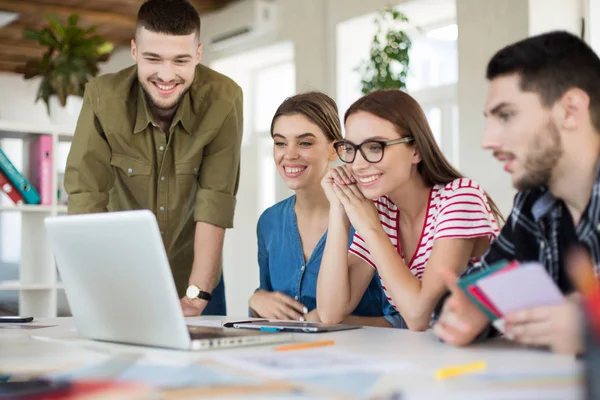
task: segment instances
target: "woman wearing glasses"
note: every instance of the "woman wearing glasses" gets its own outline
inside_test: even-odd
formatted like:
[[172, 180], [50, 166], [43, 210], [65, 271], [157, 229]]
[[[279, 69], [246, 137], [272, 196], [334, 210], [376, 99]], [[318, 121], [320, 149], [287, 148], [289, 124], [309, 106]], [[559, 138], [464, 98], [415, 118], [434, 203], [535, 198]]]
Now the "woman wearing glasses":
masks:
[[[372, 93], [356, 101], [345, 114], [346, 139], [335, 143], [336, 152], [345, 165], [330, 171], [321, 182], [330, 204], [328, 236], [317, 286], [317, 299], [321, 321], [328, 323], [338, 323], [353, 309], [377, 271], [380, 277], [385, 296], [399, 312], [410, 330], [428, 330], [432, 312], [446, 289], [439, 269], [450, 268], [460, 274], [481, 256], [499, 232], [497, 222], [502, 217], [493, 202], [476, 182], [462, 176], [445, 158], [435, 141], [425, 115], [416, 101], [403, 91], [393, 90]], [[351, 224], [355, 231], [349, 251], [347, 245]]]
[[[273, 154], [277, 169], [285, 183], [295, 194], [267, 209], [260, 217], [257, 228], [260, 286], [249, 300], [250, 311], [253, 316], [265, 318], [318, 321], [319, 315], [316, 309], [316, 284], [326, 238], [326, 233], [329, 217], [329, 202], [321, 186], [321, 181], [330, 168], [330, 163], [338, 158], [332, 144], [341, 138], [341, 126], [336, 104], [330, 97], [318, 92], [309, 92], [286, 99], [277, 110], [271, 125], [271, 134], [274, 143]], [[365, 286], [354, 307], [348, 311], [359, 317], [346, 318], [347, 323], [388, 326], [396, 324], [401, 319], [382, 294], [378, 279], [372, 277]], [[345, 246], [346, 252], [350, 243], [347, 237]]]

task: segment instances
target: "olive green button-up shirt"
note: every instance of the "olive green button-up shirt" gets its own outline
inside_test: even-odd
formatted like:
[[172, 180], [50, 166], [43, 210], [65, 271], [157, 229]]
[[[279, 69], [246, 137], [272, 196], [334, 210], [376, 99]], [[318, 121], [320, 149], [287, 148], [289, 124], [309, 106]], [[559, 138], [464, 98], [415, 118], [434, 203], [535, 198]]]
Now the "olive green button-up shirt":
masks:
[[67, 161], [64, 186], [68, 194], [68, 214], [147, 209], [155, 213], [180, 297], [184, 293], [193, 264], [195, 225], [200, 221], [224, 228], [232, 228], [240, 171], [240, 153], [242, 134], [242, 90], [232, 80], [202, 65], [197, 65], [193, 84], [181, 100], [167, 135], [155, 122], [137, 78], [137, 68], [133, 66], [116, 73], [101, 76], [90, 81], [86, 87], [83, 105]]

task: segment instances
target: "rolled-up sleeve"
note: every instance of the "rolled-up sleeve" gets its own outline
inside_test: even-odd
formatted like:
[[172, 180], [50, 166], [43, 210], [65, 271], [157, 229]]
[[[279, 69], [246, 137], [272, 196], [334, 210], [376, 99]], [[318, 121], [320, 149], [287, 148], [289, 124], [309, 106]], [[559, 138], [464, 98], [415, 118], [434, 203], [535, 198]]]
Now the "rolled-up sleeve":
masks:
[[71, 147], [67, 159], [64, 180], [64, 186], [68, 196], [68, 214], [76, 214], [100, 212], [106, 212], [109, 201], [109, 192], [114, 184], [115, 177], [110, 164], [111, 154], [111, 149], [95, 112], [97, 104], [98, 92], [92, 80], [86, 86], [83, 100], [83, 104], [76, 127]]
[[223, 228], [232, 228], [240, 173], [240, 158], [243, 127], [243, 98], [241, 89], [237, 88], [234, 100], [226, 118], [212, 141], [204, 148], [203, 159], [200, 167], [199, 178], [199, 187], [196, 198], [194, 217], [196, 222], [205, 222]]

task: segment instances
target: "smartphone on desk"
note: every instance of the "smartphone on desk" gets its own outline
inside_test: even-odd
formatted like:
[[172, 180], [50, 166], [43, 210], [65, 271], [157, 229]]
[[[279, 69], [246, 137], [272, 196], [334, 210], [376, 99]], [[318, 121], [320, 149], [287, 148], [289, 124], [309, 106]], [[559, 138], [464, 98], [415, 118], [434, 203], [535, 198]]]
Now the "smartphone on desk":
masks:
[[33, 321], [33, 317], [15, 316], [0, 316], [0, 323], [27, 323]]

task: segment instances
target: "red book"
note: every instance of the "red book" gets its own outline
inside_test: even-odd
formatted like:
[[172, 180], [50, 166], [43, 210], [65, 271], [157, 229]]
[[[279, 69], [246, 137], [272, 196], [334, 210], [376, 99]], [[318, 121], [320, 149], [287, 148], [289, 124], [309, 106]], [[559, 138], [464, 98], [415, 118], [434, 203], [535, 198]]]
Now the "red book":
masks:
[[0, 169], [0, 190], [8, 195], [9, 198], [16, 204], [22, 204], [24, 201], [22, 195], [19, 193], [11, 182]]

